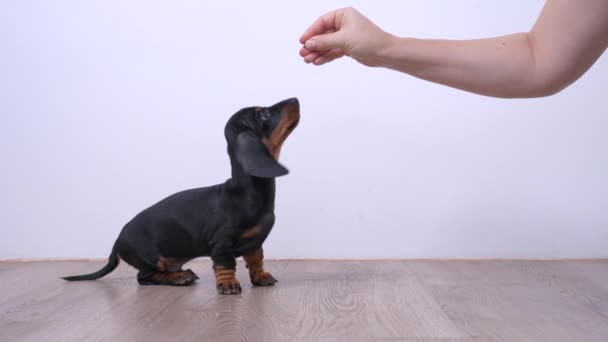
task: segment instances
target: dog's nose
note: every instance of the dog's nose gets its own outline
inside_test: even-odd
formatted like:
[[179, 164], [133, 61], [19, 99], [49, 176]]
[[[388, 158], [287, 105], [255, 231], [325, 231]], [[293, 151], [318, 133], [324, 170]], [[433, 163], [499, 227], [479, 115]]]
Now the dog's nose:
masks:
[[295, 109], [299, 109], [300, 106], [299, 101], [296, 97], [294, 97], [282, 101], [272, 106], [271, 108], [277, 109], [281, 111], [288, 108]]

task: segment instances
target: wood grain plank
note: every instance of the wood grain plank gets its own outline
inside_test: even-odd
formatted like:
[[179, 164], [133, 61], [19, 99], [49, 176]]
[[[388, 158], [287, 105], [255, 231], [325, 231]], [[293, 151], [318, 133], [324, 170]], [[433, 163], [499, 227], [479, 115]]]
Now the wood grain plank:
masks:
[[[501, 341], [604, 341], [608, 333], [608, 321], [574, 300], [570, 300], [552, 282], [556, 281], [561, 283], [560, 274], [566, 271], [566, 265], [549, 262], [529, 262], [486, 261], [482, 262], [430, 262], [408, 263], [431, 290], [446, 312], [458, 326], [472, 336], [483, 336]], [[587, 283], [578, 284], [584, 287]]]
[[499, 261], [266, 261], [267, 268], [280, 281], [274, 288], [251, 287], [243, 261], [239, 261], [237, 276], [244, 287], [241, 296], [221, 296], [216, 293], [210, 260], [202, 259], [188, 264], [201, 278], [195, 287], [138, 286], [134, 270], [124, 263], [113, 273], [97, 281], [67, 283], [60, 276], [91, 272], [102, 266], [103, 262], [69, 261], [18, 263], [0, 262], [0, 341], [7, 341], [273, 341], [459, 341], [605, 341], [608, 331], [608, 261], [513, 262]]
[[328, 261], [294, 261], [289, 262], [268, 262], [272, 269], [283, 269], [279, 273], [275, 272], [280, 282], [276, 288], [255, 288], [244, 292], [242, 300], [234, 301], [222, 298], [208, 303], [208, 307], [197, 309], [205, 320], [213, 319], [214, 332], [211, 336], [205, 330], [193, 331], [189, 336], [198, 339], [213, 339], [227, 338], [237, 340], [266, 340], [269, 331], [276, 331], [276, 341], [318, 341], [397, 340], [424, 338], [461, 338], [465, 337], [455, 329], [451, 321], [429, 295], [414, 281], [410, 280], [403, 264], [396, 261], [379, 263], [373, 262], [349, 261], [332, 262]]

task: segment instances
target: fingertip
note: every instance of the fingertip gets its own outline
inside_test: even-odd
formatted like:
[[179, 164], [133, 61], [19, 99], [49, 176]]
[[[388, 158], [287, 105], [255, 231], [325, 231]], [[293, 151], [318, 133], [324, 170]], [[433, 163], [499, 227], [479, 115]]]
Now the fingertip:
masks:
[[310, 27], [300, 36], [299, 41], [301, 44], [305, 44], [305, 42], [314, 36], [315, 36], [318, 29], [315, 28], [314, 25]]
[[299, 52], [300, 56], [304, 57], [310, 54], [312, 52], [308, 50], [304, 47], [302, 47]]
[[307, 63], [310, 63], [317, 59], [319, 56], [319, 54], [313, 52], [304, 57], [304, 61]]
[[310, 32], [311, 30], [310, 26], [299, 38], [299, 42], [302, 44], [304, 44], [306, 40], [310, 38], [311, 36]]
[[335, 23], [334, 19], [335, 17], [336, 11], [331, 11], [320, 17], [303, 33], [299, 39], [300, 43], [303, 44], [311, 38], [317, 35], [321, 34], [325, 31], [329, 29], [336, 29], [334, 23]]

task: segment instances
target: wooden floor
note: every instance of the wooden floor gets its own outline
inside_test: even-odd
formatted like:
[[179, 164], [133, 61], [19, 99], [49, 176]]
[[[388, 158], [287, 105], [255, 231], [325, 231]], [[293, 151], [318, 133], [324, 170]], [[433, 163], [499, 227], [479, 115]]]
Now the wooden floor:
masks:
[[58, 277], [97, 270], [102, 262], [0, 262], [0, 341], [347, 341], [566, 341], [571, 342], [608, 341], [608, 261], [513, 262], [509, 261], [266, 261], [267, 267], [279, 281], [276, 287], [254, 289], [249, 283], [241, 261], [237, 274], [243, 286], [243, 294], [235, 296], [221, 296], [216, 293], [210, 263], [205, 260], [188, 264], [201, 278], [195, 287], [138, 286], [133, 269], [123, 264], [113, 273], [98, 281], [67, 283]]

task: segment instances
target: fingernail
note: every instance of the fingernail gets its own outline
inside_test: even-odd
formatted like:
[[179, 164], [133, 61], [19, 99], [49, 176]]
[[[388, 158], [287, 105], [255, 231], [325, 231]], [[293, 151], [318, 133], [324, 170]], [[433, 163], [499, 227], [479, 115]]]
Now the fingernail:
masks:
[[314, 49], [316, 45], [316, 42], [313, 40], [308, 40], [307, 42], [306, 40], [305, 47], [308, 49]]

